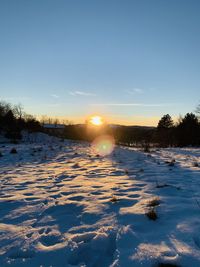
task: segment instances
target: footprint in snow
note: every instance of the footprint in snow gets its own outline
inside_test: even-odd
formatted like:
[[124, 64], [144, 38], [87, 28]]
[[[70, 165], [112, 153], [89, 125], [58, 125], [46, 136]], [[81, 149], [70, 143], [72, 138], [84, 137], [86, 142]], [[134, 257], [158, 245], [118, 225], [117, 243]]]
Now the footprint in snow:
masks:
[[85, 197], [82, 196], [76, 196], [68, 198], [69, 200], [80, 201]]
[[42, 236], [40, 240], [41, 243], [46, 246], [52, 246], [56, 244], [61, 242], [62, 240], [61, 241], [61, 236], [55, 235], [45, 235], [47, 236]]

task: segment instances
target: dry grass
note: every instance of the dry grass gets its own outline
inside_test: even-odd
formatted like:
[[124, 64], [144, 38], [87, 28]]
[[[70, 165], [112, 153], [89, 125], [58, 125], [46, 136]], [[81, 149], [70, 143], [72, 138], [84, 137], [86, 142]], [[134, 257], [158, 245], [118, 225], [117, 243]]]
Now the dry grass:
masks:
[[148, 202], [147, 206], [150, 207], [155, 207], [159, 205], [160, 205], [160, 199], [157, 197], [154, 198]]
[[128, 169], [125, 169], [125, 174], [128, 175], [129, 173]]
[[146, 214], [146, 215], [149, 219], [150, 220], [154, 220], [154, 221], [158, 219], [157, 213], [156, 212], [154, 208], [151, 208]]
[[16, 154], [17, 152], [18, 151], [14, 148], [12, 148], [10, 152], [12, 154]]
[[193, 165], [193, 167], [199, 167], [199, 164], [196, 162], [194, 162]]
[[157, 267], [180, 267], [180, 265], [173, 264], [169, 263], [159, 263]]
[[168, 165], [171, 167], [175, 166], [175, 162], [171, 161]]
[[120, 200], [115, 196], [113, 195], [110, 201], [114, 203], [118, 202]]
[[79, 163], [75, 163], [73, 166], [73, 168], [80, 168], [80, 167]]
[[150, 153], [151, 152], [149, 148], [147, 147], [145, 147], [144, 150], [145, 153]]

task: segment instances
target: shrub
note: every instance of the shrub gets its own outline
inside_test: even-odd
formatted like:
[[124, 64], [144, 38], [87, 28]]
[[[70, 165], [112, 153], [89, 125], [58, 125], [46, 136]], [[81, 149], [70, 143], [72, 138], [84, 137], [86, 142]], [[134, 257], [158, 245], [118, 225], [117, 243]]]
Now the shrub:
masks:
[[146, 216], [151, 220], [155, 220], [153, 221], [157, 220], [158, 217], [154, 208], [150, 209], [146, 214]]
[[157, 267], [180, 267], [180, 265], [173, 264], [169, 263], [159, 263]]
[[149, 201], [148, 205], [146, 206], [150, 207], [154, 207], [159, 205], [160, 203], [160, 199], [157, 197]]
[[193, 167], [199, 167], [199, 164], [196, 162], [194, 162], [193, 165]]
[[14, 148], [12, 148], [10, 152], [12, 154], [16, 154], [17, 152], [18, 151]]
[[113, 195], [110, 201], [114, 203], [117, 203], [115, 202], [119, 201], [116, 196]]

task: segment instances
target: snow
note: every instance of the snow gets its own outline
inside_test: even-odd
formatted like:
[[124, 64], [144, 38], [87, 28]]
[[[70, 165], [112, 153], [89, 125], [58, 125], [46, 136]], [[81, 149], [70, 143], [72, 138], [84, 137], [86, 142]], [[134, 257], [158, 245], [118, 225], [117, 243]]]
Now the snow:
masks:
[[[185, 267], [191, 266], [200, 267], [200, 148], [181, 148], [159, 149], [146, 153], [135, 149], [116, 147], [111, 155], [103, 157], [96, 155], [88, 143], [81, 142], [65, 141], [43, 134], [24, 136], [22, 144], [1, 144], [0, 171], [1, 186], [0, 197], [0, 267], [40, 267], [117, 267], [158, 266], [162, 263], [172, 264]], [[151, 220], [145, 215], [152, 209], [157, 213], [157, 220]], [[16, 154], [9, 153], [13, 147], [17, 150]]]

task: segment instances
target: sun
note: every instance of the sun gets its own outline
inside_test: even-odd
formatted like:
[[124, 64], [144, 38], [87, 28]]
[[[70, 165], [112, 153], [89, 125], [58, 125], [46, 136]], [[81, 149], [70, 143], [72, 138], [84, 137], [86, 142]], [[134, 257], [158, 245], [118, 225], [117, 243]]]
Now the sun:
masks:
[[103, 124], [103, 120], [102, 117], [98, 116], [93, 116], [92, 118], [91, 116], [90, 123], [94, 125], [99, 126]]

